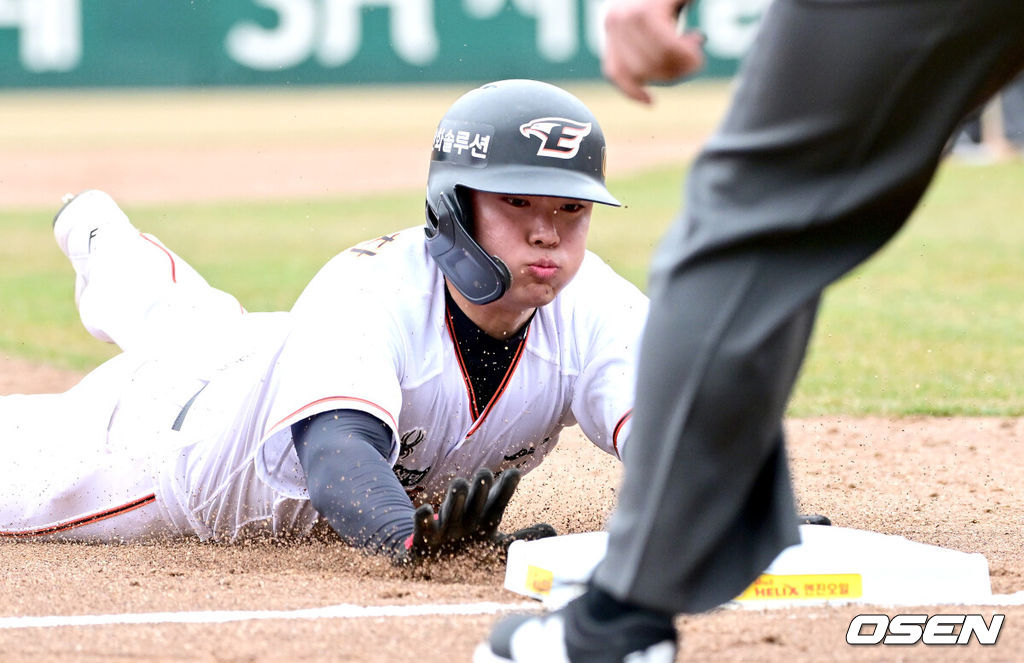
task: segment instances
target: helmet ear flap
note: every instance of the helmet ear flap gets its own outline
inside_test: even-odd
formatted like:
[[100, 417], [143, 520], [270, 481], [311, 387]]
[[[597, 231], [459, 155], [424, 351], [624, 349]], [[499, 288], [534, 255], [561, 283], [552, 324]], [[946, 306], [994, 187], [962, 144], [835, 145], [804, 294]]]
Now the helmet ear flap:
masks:
[[429, 249], [431, 254], [444, 254], [454, 246], [454, 229], [450, 226], [453, 220], [451, 214], [443, 212], [439, 214], [435, 212], [429, 201], [425, 201], [425, 210], [426, 223], [424, 229]]
[[433, 205], [427, 200], [425, 236], [428, 250], [445, 275], [456, 289], [473, 304], [485, 304], [496, 300], [502, 296], [511, 284], [512, 279], [510, 270], [500, 258], [488, 254], [473, 238], [467, 228], [469, 217], [464, 213], [462, 204], [456, 191], [443, 191]]

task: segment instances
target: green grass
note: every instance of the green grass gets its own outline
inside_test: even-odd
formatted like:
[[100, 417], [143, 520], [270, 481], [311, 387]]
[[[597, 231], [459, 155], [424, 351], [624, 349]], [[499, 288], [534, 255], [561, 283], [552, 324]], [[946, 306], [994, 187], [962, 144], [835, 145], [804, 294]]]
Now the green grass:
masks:
[[[945, 166], [904, 230], [876, 256], [826, 291], [816, 332], [790, 407], [793, 417], [829, 414], [930, 415], [1024, 415], [1024, 167], [1020, 162], [978, 168], [953, 163]], [[625, 210], [604, 213], [603, 222], [592, 224], [591, 246], [621, 273], [643, 287], [651, 252], [680, 205], [681, 185], [678, 172], [659, 171], [616, 183], [615, 192], [631, 206]]]
[[[814, 339], [789, 411], [795, 416], [830, 414], [1024, 415], [1024, 311], [1021, 258], [1024, 254], [1024, 164], [977, 167], [946, 165], [907, 228], [878, 255], [827, 291]], [[421, 223], [422, 192], [415, 192], [324, 201], [131, 207], [126, 210], [138, 227], [153, 233], [194, 265], [212, 284], [237, 295], [250, 311], [287, 308], [323, 263], [341, 249], [366, 238]], [[49, 221], [53, 210], [0, 211], [0, 352], [84, 371], [112, 355], [115, 349], [95, 341], [80, 326], [72, 300], [72, 270], [51, 239]], [[623, 275], [644, 288], [651, 252], [680, 206], [682, 168], [669, 168], [617, 180], [611, 186], [628, 207], [619, 210], [599, 209], [592, 225], [590, 246]]]
[[815, 338], [791, 407], [792, 414], [848, 413], [853, 414], [1024, 415], [1024, 230], [1024, 165], [1016, 163], [981, 168], [958, 165], [945, 166], [908, 226], [874, 258], [827, 291]]
[[[418, 195], [410, 194], [327, 202], [292, 202], [184, 205], [155, 208], [126, 206], [126, 211], [137, 227], [154, 234], [191, 264], [213, 285], [236, 295], [248, 310], [277, 310], [289, 308], [306, 283], [326, 261], [341, 249], [383, 232], [420, 223], [422, 201]], [[96, 341], [81, 327], [73, 302], [73, 271], [53, 240], [49, 224], [54, 210], [0, 211], [0, 352], [53, 364], [63, 368], [86, 370], [114, 354], [115, 349]]]

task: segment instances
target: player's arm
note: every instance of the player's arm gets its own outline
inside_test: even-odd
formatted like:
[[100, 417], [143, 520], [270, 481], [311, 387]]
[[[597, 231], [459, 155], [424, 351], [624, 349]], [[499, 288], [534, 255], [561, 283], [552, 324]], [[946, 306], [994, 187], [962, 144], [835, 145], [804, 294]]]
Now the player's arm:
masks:
[[506, 535], [497, 530], [520, 477], [518, 470], [507, 470], [496, 480], [488, 469], [479, 469], [471, 481], [458, 477], [451, 482], [446, 497], [437, 514], [429, 504], [415, 509], [387, 461], [392, 443], [391, 430], [376, 417], [361, 411], [342, 409], [319, 414], [292, 425], [292, 435], [299, 460], [307, 478], [307, 488], [312, 504], [345, 543], [374, 552], [388, 554], [398, 561], [416, 561], [455, 552], [472, 543], [490, 543], [505, 551], [514, 540], [543, 538], [555, 534], [550, 526], [538, 525]]
[[406, 541], [413, 534], [415, 509], [387, 461], [393, 442], [391, 430], [378, 418], [359, 410], [341, 409], [321, 413], [292, 425], [292, 434], [296, 451], [307, 480], [307, 487], [311, 503], [343, 541], [355, 547], [394, 555], [404, 550]]
[[576, 341], [575, 349], [578, 353], [579, 373], [574, 383], [569, 423], [578, 424], [585, 435], [603, 450], [621, 459], [631, 427], [637, 353], [649, 307], [649, 300], [638, 288], [616, 273], [596, 256], [588, 256], [580, 273], [585, 279], [586, 289], [579, 292], [572, 321], [572, 336]]

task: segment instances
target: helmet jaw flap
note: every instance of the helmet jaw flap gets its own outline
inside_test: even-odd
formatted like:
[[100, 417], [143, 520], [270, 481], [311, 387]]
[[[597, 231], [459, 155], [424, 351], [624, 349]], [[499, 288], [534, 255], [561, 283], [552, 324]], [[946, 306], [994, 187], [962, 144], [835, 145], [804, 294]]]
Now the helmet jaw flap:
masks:
[[584, 104], [571, 94], [555, 86], [533, 80], [510, 80], [487, 84], [464, 95], [453, 104], [442, 119], [435, 134], [427, 186], [425, 231], [428, 250], [451, 283], [471, 302], [484, 305], [501, 297], [511, 284], [512, 277], [506, 265], [497, 257], [489, 255], [473, 238], [474, 220], [466, 189], [508, 194], [572, 198], [619, 206], [619, 202], [606, 190], [604, 172], [605, 140], [599, 124]]
[[500, 258], [488, 254], [473, 238], [467, 228], [458, 194], [443, 192], [433, 207], [428, 203], [426, 207], [427, 224], [425, 230], [428, 250], [442, 271], [465, 298], [474, 304], [481, 305], [495, 301], [502, 296], [511, 284], [511, 272]]

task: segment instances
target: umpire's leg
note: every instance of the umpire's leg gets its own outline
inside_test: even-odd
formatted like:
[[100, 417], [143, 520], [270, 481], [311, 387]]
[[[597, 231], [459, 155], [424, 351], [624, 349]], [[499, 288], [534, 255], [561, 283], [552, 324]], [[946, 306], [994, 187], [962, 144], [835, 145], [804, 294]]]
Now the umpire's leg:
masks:
[[930, 181], [946, 140], [963, 115], [1024, 66], [1024, 5], [1018, 0], [890, 0], [778, 0], [767, 15], [724, 124], [697, 161], [689, 181], [687, 209], [661, 247], [652, 271], [652, 307], [643, 343], [632, 434], [625, 447], [625, 479], [618, 509], [611, 522], [608, 556], [596, 573], [595, 584], [622, 600], [672, 612], [701, 611], [736, 596], [797, 533], [781, 428], [782, 414], [806, 347], [820, 290], [874, 252], [900, 228]]

